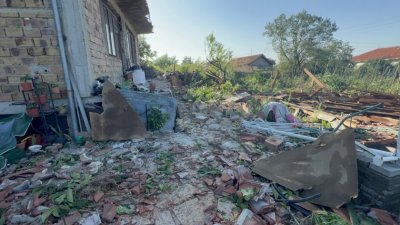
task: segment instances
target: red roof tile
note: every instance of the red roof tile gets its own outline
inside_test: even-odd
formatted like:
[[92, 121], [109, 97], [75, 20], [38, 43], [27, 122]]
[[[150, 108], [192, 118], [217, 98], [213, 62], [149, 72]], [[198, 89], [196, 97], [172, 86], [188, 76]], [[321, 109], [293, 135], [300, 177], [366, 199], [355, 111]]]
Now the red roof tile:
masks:
[[370, 51], [357, 56], [355, 56], [351, 59], [355, 62], [363, 62], [372, 60], [383, 59], [400, 59], [400, 46], [397, 46], [395, 47], [381, 48]]

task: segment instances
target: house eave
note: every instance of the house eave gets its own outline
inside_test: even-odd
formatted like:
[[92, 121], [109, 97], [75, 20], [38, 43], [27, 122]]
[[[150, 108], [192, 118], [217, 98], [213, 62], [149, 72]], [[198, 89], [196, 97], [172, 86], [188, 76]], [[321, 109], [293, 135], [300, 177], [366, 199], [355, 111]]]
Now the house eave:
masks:
[[136, 34], [143, 34], [152, 33], [153, 31], [153, 27], [152, 23], [150, 19], [150, 14], [148, 5], [146, 0], [115, 0], [116, 3], [120, 9], [127, 19], [130, 24], [135, 30]]

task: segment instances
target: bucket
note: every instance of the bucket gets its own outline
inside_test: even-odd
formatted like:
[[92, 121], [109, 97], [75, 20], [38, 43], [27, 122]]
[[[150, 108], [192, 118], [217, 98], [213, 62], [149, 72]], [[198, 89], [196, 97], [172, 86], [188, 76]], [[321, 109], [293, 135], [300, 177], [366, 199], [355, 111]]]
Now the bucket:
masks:
[[143, 70], [141, 69], [137, 69], [133, 71], [132, 75], [133, 83], [136, 85], [141, 85], [145, 84], [145, 74]]

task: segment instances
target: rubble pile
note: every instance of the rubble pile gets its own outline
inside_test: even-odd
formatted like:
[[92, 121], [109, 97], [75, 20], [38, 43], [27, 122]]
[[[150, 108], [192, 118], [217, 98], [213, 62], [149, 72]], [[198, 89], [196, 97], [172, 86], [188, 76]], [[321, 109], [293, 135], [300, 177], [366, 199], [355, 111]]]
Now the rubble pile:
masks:
[[[241, 126], [243, 104], [235, 99], [222, 104], [216, 103], [207, 104], [199, 102], [178, 101], [178, 117], [176, 121], [175, 133], [153, 132], [142, 138], [116, 142], [87, 142], [81, 146], [70, 143], [64, 146], [58, 145], [48, 146], [43, 153], [32, 153], [18, 164], [9, 166], [0, 177], [0, 223], [7, 224], [55, 224], [66, 225], [79, 224], [84, 225], [107, 224], [153, 224], [157, 225], [222, 224], [256, 225], [261, 224], [295, 224], [308, 218], [305, 211], [293, 210], [289, 200], [277, 195], [277, 190], [288, 194], [290, 199], [296, 198], [294, 194], [252, 173], [250, 169], [254, 162], [262, 158], [266, 158], [286, 150], [280, 138], [257, 133], [246, 133]], [[324, 209], [309, 203], [299, 203], [308, 213]], [[372, 211], [375, 217], [383, 216], [381, 211]]]

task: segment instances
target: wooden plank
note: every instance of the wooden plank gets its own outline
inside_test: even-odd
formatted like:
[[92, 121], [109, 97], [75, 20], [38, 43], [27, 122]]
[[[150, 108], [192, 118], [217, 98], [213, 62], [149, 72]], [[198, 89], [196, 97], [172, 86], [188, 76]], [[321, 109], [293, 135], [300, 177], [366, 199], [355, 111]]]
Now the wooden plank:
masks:
[[325, 88], [325, 85], [314, 76], [308, 69], [304, 68], [304, 72], [317, 84], [320, 88]]
[[274, 88], [277, 80], [280, 75], [279, 71], [276, 72], [271, 85], [271, 90], [272, 92]]

